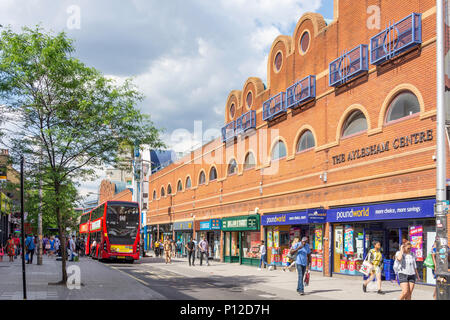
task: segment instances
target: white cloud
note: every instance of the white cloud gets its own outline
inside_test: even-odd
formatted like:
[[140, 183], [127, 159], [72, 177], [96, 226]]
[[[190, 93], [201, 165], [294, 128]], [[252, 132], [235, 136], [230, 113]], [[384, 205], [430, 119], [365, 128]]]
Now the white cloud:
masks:
[[[174, 0], [164, 2], [143, 0], [122, 1], [116, 0], [80, 1], [64, 0], [56, 2], [52, 0], [23, 0], [20, 6], [14, 0], [1, 0], [0, 5], [0, 24], [12, 24], [15, 29], [24, 24], [31, 26], [41, 21], [44, 27], [57, 31], [65, 30], [75, 40], [76, 56], [89, 65], [98, 68], [104, 73], [119, 81], [131, 75], [146, 97], [140, 107], [143, 112], [150, 114], [156, 125], [168, 129], [164, 140], [169, 142], [170, 133], [179, 127], [193, 132], [195, 120], [203, 120], [203, 131], [209, 128], [220, 128], [223, 124], [226, 99], [231, 90], [240, 90], [248, 77], [260, 77], [265, 83], [267, 76], [267, 55], [274, 39], [280, 34], [292, 35], [293, 29], [299, 18], [307, 11], [317, 11], [321, 5], [321, 0], [194, 0], [190, 1]], [[79, 5], [81, 10], [81, 30], [67, 30], [66, 23], [68, 16], [66, 12], [67, 7], [74, 4]], [[177, 151], [202, 142], [192, 138], [190, 142], [185, 141], [172, 144]], [[83, 184], [83, 188], [94, 190], [90, 184]]]

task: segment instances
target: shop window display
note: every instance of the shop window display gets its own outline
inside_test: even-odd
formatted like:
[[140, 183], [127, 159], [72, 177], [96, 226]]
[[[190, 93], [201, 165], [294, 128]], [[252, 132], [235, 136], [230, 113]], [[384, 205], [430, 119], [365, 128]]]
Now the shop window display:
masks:
[[243, 257], [247, 258], [251, 258], [260, 259], [261, 255], [260, 256], [260, 251], [261, 239], [260, 232], [242, 232], [242, 243]]
[[335, 225], [333, 227], [333, 272], [354, 275], [360, 275], [359, 270], [363, 260], [370, 249], [373, 248], [375, 242], [380, 241], [384, 263], [382, 276], [384, 280], [395, 280], [395, 274], [393, 270], [394, 257], [401, 244], [406, 241], [410, 241], [413, 245], [412, 250], [416, 257], [417, 267], [421, 278], [421, 282], [433, 284], [434, 280], [432, 276], [431, 271], [423, 266], [423, 262], [430, 250], [435, 237], [434, 228], [435, 223], [434, 219], [412, 220], [404, 221], [388, 221], [381, 223], [362, 223]]

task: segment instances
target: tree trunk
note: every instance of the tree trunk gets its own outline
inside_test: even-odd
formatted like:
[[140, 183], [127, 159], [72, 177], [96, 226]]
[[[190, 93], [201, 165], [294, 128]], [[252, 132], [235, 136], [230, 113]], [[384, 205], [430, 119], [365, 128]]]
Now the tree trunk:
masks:
[[61, 240], [61, 244], [62, 268], [62, 278], [61, 283], [63, 284], [67, 283], [67, 274], [66, 267], [67, 251], [66, 244], [65, 229], [62, 222], [61, 210], [59, 202], [59, 193], [60, 191], [59, 184], [55, 183], [55, 191], [57, 203], [56, 206], [56, 210], [57, 220], [60, 238]]

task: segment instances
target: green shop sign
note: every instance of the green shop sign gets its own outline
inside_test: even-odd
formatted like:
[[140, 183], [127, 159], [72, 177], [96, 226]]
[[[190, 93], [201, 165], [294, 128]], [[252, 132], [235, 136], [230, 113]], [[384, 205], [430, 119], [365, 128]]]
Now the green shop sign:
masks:
[[225, 218], [222, 219], [222, 230], [225, 231], [236, 231], [255, 230], [259, 230], [260, 224], [260, 216], [258, 215], [251, 215], [247, 216], [244, 216]]

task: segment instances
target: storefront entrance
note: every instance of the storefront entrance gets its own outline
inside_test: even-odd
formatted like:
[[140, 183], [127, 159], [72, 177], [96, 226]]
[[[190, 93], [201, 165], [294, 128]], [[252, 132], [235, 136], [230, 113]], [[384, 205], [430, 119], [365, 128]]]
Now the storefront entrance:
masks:
[[173, 224], [173, 228], [175, 232], [175, 242], [179, 242], [177, 241], [180, 240], [182, 248], [182, 256], [184, 257], [188, 256], [187, 255], [186, 245], [192, 237], [193, 240], [193, 222], [191, 221], [184, 221], [182, 222], [176, 222]]
[[262, 225], [265, 226], [265, 236], [267, 251], [267, 261], [269, 265], [276, 266], [286, 266], [288, 261], [287, 256], [294, 240], [296, 237], [300, 241], [304, 236], [308, 237], [311, 250], [311, 270], [316, 271], [323, 271], [323, 236], [324, 224], [326, 220], [326, 210], [322, 209], [309, 209], [304, 211], [284, 213], [280, 214], [266, 215], [262, 216]]
[[224, 262], [236, 263], [259, 266], [260, 256], [259, 248], [261, 244], [260, 223], [260, 219], [259, 215], [248, 215], [250, 216], [245, 216], [226, 218], [222, 219], [222, 229], [224, 232]]
[[[425, 283], [435, 283], [431, 275], [422, 264], [431, 248], [428, 242], [434, 242], [433, 232], [435, 228], [434, 209], [434, 199], [403, 202], [367, 205], [362, 207], [328, 209], [328, 220], [332, 223], [332, 235], [333, 239], [331, 271], [337, 273], [362, 276], [359, 271], [363, 261], [369, 251], [378, 240], [381, 244], [381, 250], [384, 260], [382, 279], [387, 280], [395, 280], [393, 269], [394, 256], [404, 241], [412, 242], [412, 250], [415, 255], [421, 281]], [[377, 221], [370, 220], [378, 217]]]

